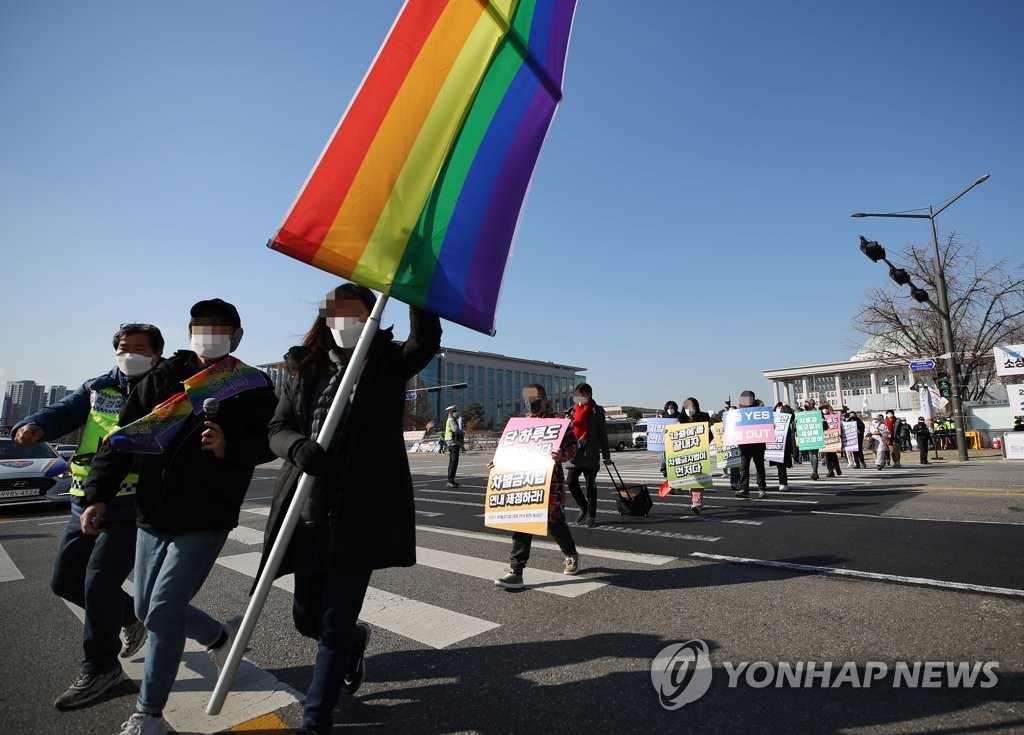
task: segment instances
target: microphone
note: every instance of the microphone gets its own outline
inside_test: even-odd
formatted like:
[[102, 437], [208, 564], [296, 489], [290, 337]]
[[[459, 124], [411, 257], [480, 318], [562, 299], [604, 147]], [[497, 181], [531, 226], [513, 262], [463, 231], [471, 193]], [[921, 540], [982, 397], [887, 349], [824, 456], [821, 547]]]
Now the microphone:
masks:
[[210, 421], [215, 421], [219, 408], [219, 400], [211, 397], [204, 400], [203, 403], [203, 409], [206, 419]]

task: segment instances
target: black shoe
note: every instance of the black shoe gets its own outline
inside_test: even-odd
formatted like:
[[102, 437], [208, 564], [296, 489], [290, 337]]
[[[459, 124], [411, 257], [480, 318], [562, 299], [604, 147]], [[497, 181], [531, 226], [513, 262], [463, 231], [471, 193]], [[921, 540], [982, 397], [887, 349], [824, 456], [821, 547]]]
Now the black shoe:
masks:
[[828, 478], [833, 478], [836, 476], [834, 472], [828, 472], [827, 475]]
[[588, 515], [583, 522], [583, 526], [587, 528], [592, 528], [596, 526], [596, 521], [594, 516]]
[[836, 472], [836, 476], [841, 476], [842, 474], [842, 473], [841, 469], [837, 469]]
[[579, 514], [575, 522], [575, 525], [584, 525], [585, 521], [588, 516], [587, 509], [582, 509]]
[[445, 484], [450, 488], [455, 488], [459, 487], [459, 483], [451, 481], [449, 481]]
[[811, 476], [811, 480], [813, 480], [815, 481], [819, 479], [819, 477], [817, 473], [812, 473]]
[[354, 695], [360, 687], [365, 675], [365, 651], [370, 634], [370, 626], [364, 623], [357, 623], [353, 645], [352, 655], [348, 671], [343, 682], [342, 689], [346, 694]]
[[749, 496], [749, 491], [745, 490], [741, 490], [734, 493], [734, 496], [738, 498], [748, 498]]

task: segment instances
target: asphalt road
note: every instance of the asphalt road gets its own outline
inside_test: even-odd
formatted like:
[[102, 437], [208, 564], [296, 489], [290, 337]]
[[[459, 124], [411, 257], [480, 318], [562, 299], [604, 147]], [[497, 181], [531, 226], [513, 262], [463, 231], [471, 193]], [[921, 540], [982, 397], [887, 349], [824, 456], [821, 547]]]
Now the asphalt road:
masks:
[[[1000, 460], [882, 470], [847, 470], [838, 478], [810, 482], [807, 464], [791, 471], [791, 493], [736, 500], [722, 478], [706, 497], [706, 513], [695, 517], [683, 496], [658, 497], [649, 518], [619, 518], [606, 475], [599, 479], [601, 500], [596, 529], [573, 528], [583, 558], [578, 578], [560, 575], [562, 557], [551, 541], [535, 543], [524, 590], [510, 593], [490, 584], [507, 562], [510, 534], [482, 527], [483, 492], [488, 454], [464, 453], [457, 490], [444, 487], [445, 455], [410, 455], [417, 495], [419, 565], [375, 573], [362, 617], [372, 624], [367, 680], [357, 697], [343, 699], [335, 717], [362, 732], [405, 733], [610, 732], [1015, 732], [1024, 728], [1024, 466]], [[113, 733], [132, 710], [136, 689], [127, 682], [90, 708], [58, 713], [50, 703], [76, 676], [82, 627], [73, 610], [47, 590], [52, 554], [66, 515], [55, 509], [0, 510], [0, 611], [5, 633], [0, 644], [0, 732]], [[274, 589], [253, 638], [252, 648], [223, 714], [214, 720], [203, 713], [214, 678], [204, 651], [188, 650], [166, 715], [179, 732], [278, 731], [298, 723], [315, 647], [293, 631], [288, 589]], [[195, 603], [222, 619], [244, 610], [276, 470], [262, 466], [250, 488], [242, 518]], [[690, 641], [689, 651], [706, 646], [709, 657], [658, 691], [652, 683], [652, 664], [663, 648]], [[614, 456], [627, 481], [659, 486], [658, 455], [629, 451]], [[973, 687], [950, 686], [948, 671], [988, 665], [993, 678], [978, 677]], [[785, 668], [821, 670], [831, 664], [831, 674], [794, 683], [780, 674]], [[901, 662], [938, 686], [912, 686], [893, 673]], [[141, 671], [141, 657], [125, 665], [134, 680]], [[670, 710], [679, 691], [696, 700]]]

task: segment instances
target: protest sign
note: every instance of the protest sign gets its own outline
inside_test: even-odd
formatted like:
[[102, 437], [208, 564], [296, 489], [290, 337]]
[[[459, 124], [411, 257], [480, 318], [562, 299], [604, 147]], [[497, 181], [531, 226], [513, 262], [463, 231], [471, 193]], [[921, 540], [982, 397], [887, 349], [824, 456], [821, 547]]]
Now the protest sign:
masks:
[[782, 464], [785, 464], [787, 450], [786, 441], [792, 416], [788, 413], [782, 412], [776, 412], [774, 415], [774, 436], [773, 441], [766, 443], [765, 460]]
[[829, 413], [823, 415], [823, 419], [826, 425], [824, 432], [824, 440], [825, 446], [819, 450], [824, 453], [838, 453], [842, 451], [843, 447], [841, 432], [841, 415], [837, 413]]
[[679, 420], [675, 418], [652, 418], [646, 420], [647, 424], [647, 451], [651, 451], [664, 452], [665, 447], [664, 440], [664, 434], [666, 427], [675, 425]]
[[726, 444], [732, 446], [756, 443], [766, 443], [774, 440], [774, 425], [773, 410], [765, 407], [741, 407], [727, 412], [722, 416], [725, 427], [724, 440]]
[[818, 410], [796, 412], [795, 416], [798, 447], [802, 450], [822, 449], [825, 445], [822, 412]]
[[716, 468], [721, 469], [736, 468], [740, 466], [740, 451], [738, 446], [729, 446], [724, 444], [724, 424], [720, 423], [712, 425], [716, 454]]
[[843, 452], [855, 452], [860, 450], [857, 429], [857, 423], [854, 421], [842, 421], [841, 428], [843, 443]]
[[554, 418], [511, 418], [504, 429], [493, 459], [493, 467], [489, 473], [485, 497], [485, 526], [540, 535], [547, 535], [548, 511], [548, 499], [555, 466], [551, 452], [557, 452], [570, 420]]
[[674, 424], [665, 428], [665, 455], [667, 479], [671, 488], [692, 488], [697, 487], [710, 488], [714, 485], [711, 473], [710, 442], [709, 424], [703, 423]]

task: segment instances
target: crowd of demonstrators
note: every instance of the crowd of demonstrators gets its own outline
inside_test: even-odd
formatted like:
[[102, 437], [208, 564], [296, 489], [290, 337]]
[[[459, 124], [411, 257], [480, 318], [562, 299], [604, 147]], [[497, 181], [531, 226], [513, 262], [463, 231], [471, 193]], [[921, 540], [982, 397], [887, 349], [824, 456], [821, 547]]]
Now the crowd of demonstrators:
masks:
[[[566, 478], [571, 493], [580, 510], [576, 523], [588, 527], [594, 527], [596, 523], [597, 495], [597, 475], [602, 457], [606, 465], [611, 462], [610, 450], [606, 425], [605, 409], [593, 400], [593, 391], [588, 383], [580, 383], [574, 390], [571, 418], [573, 431], [577, 444], [573, 458], [569, 460]], [[586, 494], [582, 489], [580, 483], [581, 473], [586, 480]]]
[[[547, 530], [558, 545], [564, 556], [563, 574], [574, 575], [579, 572], [579, 557], [573, 537], [564, 515], [565, 497], [565, 482], [562, 464], [573, 458], [577, 444], [571, 423], [563, 436], [560, 447], [552, 452], [552, 457], [555, 461], [548, 496], [548, 515]], [[530, 557], [533, 534], [513, 531], [511, 553], [507, 572], [494, 581], [494, 585], [507, 589], [518, 589], [524, 586], [523, 573]], [[523, 388], [523, 400], [527, 410], [526, 417], [531, 418], [558, 418], [559, 416], [551, 410], [546, 391], [542, 385], [534, 383]], [[492, 469], [494, 465], [493, 459], [488, 465], [488, 469]]]
[[164, 343], [160, 330], [151, 324], [127, 323], [114, 334], [115, 365], [110, 371], [85, 382], [69, 396], [14, 425], [11, 438], [21, 446], [30, 446], [40, 441], [52, 441], [72, 431], [83, 429], [82, 439], [71, 461], [71, 514], [57, 546], [50, 582], [51, 590], [58, 596], [84, 609], [81, 670], [73, 684], [53, 701], [57, 709], [73, 709], [92, 702], [127, 678], [117, 658], [131, 658], [146, 642], [146, 629], [135, 614], [134, 600], [121, 588], [133, 568], [136, 554], [136, 502], [137, 473], [129, 472], [123, 479], [104, 516], [104, 534], [84, 534], [81, 519], [85, 506], [84, 482], [101, 441], [116, 426], [127, 397], [150, 370], [161, 363]]
[[390, 329], [378, 331], [373, 338], [356, 390], [348, 404], [343, 425], [324, 450], [316, 439], [376, 299], [371, 290], [348, 283], [330, 293], [301, 345], [289, 350], [297, 358], [294, 378], [286, 384], [269, 425], [270, 447], [284, 462], [276, 484], [267, 524], [260, 568], [265, 564], [303, 472], [316, 478], [278, 575], [294, 573], [293, 620], [299, 633], [318, 641], [312, 679], [305, 698], [301, 733], [330, 733], [333, 711], [341, 693], [355, 694], [365, 675], [364, 655], [371, 628], [357, 620], [373, 570], [412, 566], [416, 563], [414, 502], [411, 474], [402, 436], [406, 383], [427, 365], [440, 346], [441, 329], [438, 317], [410, 307], [410, 337], [403, 343], [395, 342]]
[[[215, 421], [190, 409], [171, 445], [159, 453], [116, 452], [109, 441], [99, 445], [84, 483], [85, 507], [80, 518], [82, 533], [95, 537], [105, 531], [108, 513], [130, 472], [137, 471], [137, 534], [135, 568], [135, 611], [148, 632], [144, 671], [135, 711], [122, 726], [122, 734], [162, 734], [170, 729], [162, 714], [175, 679], [187, 636], [208, 647], [215, 662], [220, 663], [230, 647], [238, 622], [224, 624], [190, 604], [207, 577], [231, 529], [238, 525], [239, 510], [256, 466], [273, 458], [269, 451], [267, 427], [276, 402], [271, 381], [259, 371], [259, 384], [220, 401]], [[179, 351], [150, 370], [128, 395], [117, 424], [123, 427], [143, 418], [170, 398], [179, 396], [183, 382], [222, 360], [237, 348], [242, 337], [241, 321], [234, 306], [217, 298], [193, 305], [189, 325], [191, 349]]]

